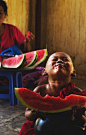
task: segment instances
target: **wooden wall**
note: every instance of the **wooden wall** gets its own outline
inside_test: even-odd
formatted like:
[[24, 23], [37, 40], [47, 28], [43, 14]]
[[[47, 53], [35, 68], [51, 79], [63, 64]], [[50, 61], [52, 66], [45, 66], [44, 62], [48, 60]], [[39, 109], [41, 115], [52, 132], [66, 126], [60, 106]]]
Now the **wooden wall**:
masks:
[[47, 43], [48, 49], [48, 50], [50, 54], [57, 51], [63, 51], [67, 53], [72, 57], [74, 64], [76, 70], [78, 74], [82, 75], [86, 75], [86, 0], [52, 0], [42, 0], [42, 7], [41, 26], [41, 48], [45, 48], [45, 47]]

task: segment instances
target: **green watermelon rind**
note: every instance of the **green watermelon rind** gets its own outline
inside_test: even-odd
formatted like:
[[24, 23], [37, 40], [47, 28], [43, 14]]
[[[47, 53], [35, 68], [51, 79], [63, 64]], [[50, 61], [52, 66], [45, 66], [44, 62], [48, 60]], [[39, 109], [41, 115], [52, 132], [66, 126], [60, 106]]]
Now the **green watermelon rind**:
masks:
[[[37, 52], [36, 51], [32, 52], [34, 53], [34, 57], [32, 61], [27, 65], [25, 65], [25, 67], [29, 67], [34, 65], [36, 62], [38, 58]], [[27, 59], [26, 58], [26, 60], [27, 60]], [[26, 62], [26, 64], [27, 64], [27, 63]]]
[[25, 56], [22, 63], [19, 67], [19, 68], [23, 68], [26, 64], [26, 56]]
[[[15, 66], [13, 66], [3, 65], [3, 61], [2, 64], [2, 66], [5, 68], [16, 68], [20, 67], [25, 59], [26, 55], [25, 57], [25, 54], [22, 54], [22, 58], [20, 62]], [[16, 56], [14, 57], [19, 57], [17, 56]]]
[[44, 49], [45, 53], [43, 58], [38, 62], [36, 63], [32, 66], [28, 67], [29, 70], [34, 69], [41, 63], [44, 61], [45, 61], [46, 57], [48, 56], [48, 52], [47, 49]]
[[[28, 109], [32, 109], [36, 110], [36, 108], [34, 108], [25, 103], [25, 101], [19, 96], [18, 92], [18, 88], [14, 88], [15, 92], [15, 94], [17, 98], [20, 102], [20, 104], [21, 102], [23, 106], [24, 104], [24, 106], [30, 108]], [[58, 110], [47, 111], [45, 110], [39, 110], [39, 112], [50, 113], [57, 113], [67, 111], [72, 110], [72, 107], [68, 107]]]

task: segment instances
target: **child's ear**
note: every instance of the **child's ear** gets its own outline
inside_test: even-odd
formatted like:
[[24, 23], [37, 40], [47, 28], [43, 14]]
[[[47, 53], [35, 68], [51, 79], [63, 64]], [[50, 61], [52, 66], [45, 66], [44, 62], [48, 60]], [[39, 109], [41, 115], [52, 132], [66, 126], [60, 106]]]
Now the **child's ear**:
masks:
[[42, 74], [44, 76], [48, 75], [44, 67]]
[[74, 69], [73, 72], [71, 75], [72, 77], [76, 77], [76, 71]]

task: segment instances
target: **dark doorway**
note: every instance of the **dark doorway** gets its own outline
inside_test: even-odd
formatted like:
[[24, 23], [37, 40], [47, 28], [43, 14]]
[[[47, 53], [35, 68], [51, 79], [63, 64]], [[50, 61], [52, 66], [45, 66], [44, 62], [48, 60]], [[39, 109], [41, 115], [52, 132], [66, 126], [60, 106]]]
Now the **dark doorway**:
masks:
[[36, 0], [36, 12], [35, 25], [35, 50], [39, 50], [40, 49], [41, 39], [41, 0]]

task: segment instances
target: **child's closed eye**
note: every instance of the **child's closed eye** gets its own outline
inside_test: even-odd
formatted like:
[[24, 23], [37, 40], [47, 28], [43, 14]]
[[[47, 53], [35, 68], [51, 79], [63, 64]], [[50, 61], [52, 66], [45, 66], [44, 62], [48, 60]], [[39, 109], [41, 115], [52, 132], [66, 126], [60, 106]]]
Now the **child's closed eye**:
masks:
[[65, 57], [66, 58], [61, 59], [64, 61], [69, 61], [69, 59]]

